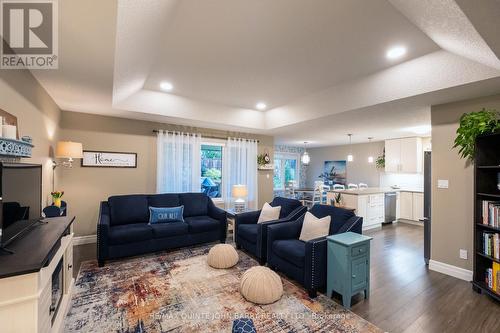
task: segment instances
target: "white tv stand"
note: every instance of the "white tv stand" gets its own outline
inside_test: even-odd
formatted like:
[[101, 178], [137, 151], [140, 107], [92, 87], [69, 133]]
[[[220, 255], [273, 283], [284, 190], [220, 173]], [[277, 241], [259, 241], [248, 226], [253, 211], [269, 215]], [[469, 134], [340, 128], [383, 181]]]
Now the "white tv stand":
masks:
[[[15, 254], [0, 255], [0, 321], [2, 325], [1, 331], [7, 333], [38, 332], [42, 333], [62, 331], [63, 321], [67, 311], [74, 283], [73, 272], [73, 238], [72, 223], [75, 218], [63, 217], [44, 219], [49, 223], [37, 225], [28, 233], [24, 237], [13, 242], [9, 247]], [[52, 303], [53, 285], [57, 281], [61, 281], [55, 285], [61, 289], [54, 307]]]

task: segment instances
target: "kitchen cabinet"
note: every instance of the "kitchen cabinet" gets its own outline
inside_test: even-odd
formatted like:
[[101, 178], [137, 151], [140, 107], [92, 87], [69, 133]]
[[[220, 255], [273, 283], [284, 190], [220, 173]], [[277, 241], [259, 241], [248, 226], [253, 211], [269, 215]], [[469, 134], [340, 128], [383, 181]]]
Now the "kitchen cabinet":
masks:
[[422, 139], [417, 137], [408, 138], [385, 140], [385, 161], [386, 159], [385, 171], [392, 173], [422, 173], [422, 167], [423, 154], [422, 143]]
[[399, 214], [398, 218], [407, 220], [418, 221], [423, 218], [424, 212], [424, 198], [423, 193], [415, 192], [400, 192], [399, 201]]
[[401, 152], [401, 143], [399, 139], [393, 140], [385, 140], [385, 172], [397, 173], [399, 171]]
[[347, 194], [343, 193], [342, 196], [346, 207], [354, 208], [357, 216], [363, 217], [363, 229], [368, 229], [376, 227], [381, 225], [384, 221], [385, 208], [384, 201], [384, 193], [380, 193], [367, 195]]
[[400, 214], [399, 214], [401, 219], [412, 220], [413, 218], [413, 196], [412, 192], [401, 192], [400, 195]]
[[413, 203], [413, 207], [412, 211], [413, 217], [412, 219], [415, 221], [418, 221], [424, 218], [424, 197], [423, 193], [419, 193], [413, 192], [413, 197], [412, 195]]

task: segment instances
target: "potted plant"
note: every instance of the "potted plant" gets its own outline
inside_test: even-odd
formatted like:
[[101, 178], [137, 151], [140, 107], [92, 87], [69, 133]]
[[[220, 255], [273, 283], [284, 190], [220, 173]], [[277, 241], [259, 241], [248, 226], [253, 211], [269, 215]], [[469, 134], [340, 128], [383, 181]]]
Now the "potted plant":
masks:
[[333, 201], [333, 205], [336, 207], [341, 207], [343, 206], [342, 201], [342, 194], [340, 193], [335, 193], [334, 198], [332, 201]]
[[483, 108], [481, 111], [468, 113], [463, 114], [460, 119], [459, 127], [456, 132], [457, 136], [455, 139], [453, 148], [459, 148], [459, 153], [461, 157], [471, 161], [473, 160], [475, 153], [475, 141], [477, 136], [481, 135], [494, 133], [500, 131], [500, 114], [497, 110]]
[[385, 167], [385, 149], [384, 147], [383, 154], [377, 157], [375, 162], [377, 170], [378, 169], [384, 169]]
[[53, 191], [55, 192], [51, 192], [51, 194], [53, 201], [53, 205], [58, 207], [60, 208], [62, 203], [62, 199], [61, 199], [64, 194], [64, 191]]

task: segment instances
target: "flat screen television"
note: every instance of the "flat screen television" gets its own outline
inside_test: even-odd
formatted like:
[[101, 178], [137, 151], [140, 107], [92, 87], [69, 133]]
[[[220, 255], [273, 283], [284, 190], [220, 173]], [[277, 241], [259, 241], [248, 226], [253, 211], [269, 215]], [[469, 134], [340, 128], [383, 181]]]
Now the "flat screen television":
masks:
[[42, 166], [34, 164], [6, 163], [0, 162], [0, 229], [0, 247], [3, 248], [15, 239], [21, 236], [31, 228], [35, 224], [41, 220], [42, 182]]

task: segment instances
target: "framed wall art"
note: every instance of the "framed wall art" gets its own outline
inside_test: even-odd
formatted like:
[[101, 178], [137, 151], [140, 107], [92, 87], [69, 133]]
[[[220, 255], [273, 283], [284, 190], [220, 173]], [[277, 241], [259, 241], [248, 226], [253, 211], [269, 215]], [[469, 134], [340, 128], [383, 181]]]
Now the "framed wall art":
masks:
[[137, 153], [123, 152], [94, 151], [84, 150], [83, 153], [83, 157], [81, 161], [81, 167], [94, 167], [117, 168], [137, 168]]

